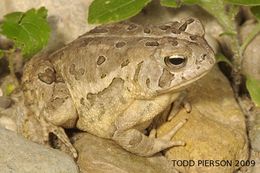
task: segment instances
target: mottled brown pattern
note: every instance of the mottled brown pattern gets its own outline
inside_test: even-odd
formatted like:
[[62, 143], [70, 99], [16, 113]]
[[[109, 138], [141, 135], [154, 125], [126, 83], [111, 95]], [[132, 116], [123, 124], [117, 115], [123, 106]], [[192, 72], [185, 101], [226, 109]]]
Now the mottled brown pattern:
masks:
[[159, 46], [159, 42], [155, 41], [148, 41], [150, 42], [146, 42], [145, 45], [146, 46]]
[[121, 64], [121, 68], [125, 67], [126, 66], [130, 63], [129, 59], [127, 59]]
[[52, 70], [48, 68], [49, 69], [46, 69], [44, 73], [40, 73], [38, 74], [38, 78], [43, 82], [47, 84], [52, 84], [55, 80], [55, 74], [53, 70], [52, 72]]
[[103, 56], [99, 56], [97, 61], [97, 65], [100, 65], [105, 62], [106, 58]]
[[163, 69], [163, 73], [160, 78], [159, 80], [159, 84], [158, 85], [162, 88], [169, 87], [172, 81], [173, 79], [174, 81], [174, 74], [170, 73], [167, 69]]
[[122, 41], [121, 42], [117, 42], [115, 46], [117, 48], [121, 48], [127, 45], [126, 44], [126, 43]]
[[139, 63], [138, 64], [134, 74], [134, 81], [138, 82], [136, 81], [138, 81], [138, 77], [143, 63], [143, 61]]

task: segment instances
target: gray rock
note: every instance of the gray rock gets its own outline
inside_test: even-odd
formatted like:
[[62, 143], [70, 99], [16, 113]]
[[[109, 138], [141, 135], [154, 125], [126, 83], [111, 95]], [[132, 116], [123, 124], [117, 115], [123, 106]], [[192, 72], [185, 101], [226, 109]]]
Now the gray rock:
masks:
[[52, 149], [29, 141], [15, 133], [5, 129], [0, 129], [0, 172], [3, 173], [63, 173], [78, 173], [78, 169], [72, 158], [65, 154], [57, 150]]
[[159, 155], [151, 157], [142, 157], [128, 152], [123, 149], [112, 141], [96, 137], [87, 133], [81, 133], [76, 136], [76, 141], [74, 144], [78, 152], [79, 157], [77, 162], [80, 169], [81, 173], [141, 173], [139, 172], [146, 173], [178, 173], [169, 161], [164, 157]]
[[251, 144], [252, 149], [256, 152], [260, 152], [260, 109], [259, 107], [255, 107], [252, 111], [254, 111], [254, 115], [256, 116], [252, 118], [254, 118], [250, 125], [251, 125], [249, 129], [249, 137]]

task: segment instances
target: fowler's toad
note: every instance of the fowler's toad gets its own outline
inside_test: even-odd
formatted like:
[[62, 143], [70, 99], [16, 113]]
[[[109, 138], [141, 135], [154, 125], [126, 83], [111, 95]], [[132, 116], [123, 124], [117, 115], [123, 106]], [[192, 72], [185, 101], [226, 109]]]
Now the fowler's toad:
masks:
[[[121, 22], [97, 27], [51, 55], [46, 57], [35, 57], [26, 65], [23, 78], [23, 87], [25, 95], [25, 103], [29, 110], [28, 117], [33, 116], [39, 121], [42, 131], [41, 140], [38, 140], [36, 134], [30, 133], [24, 130], [24, 135], [39, 142], [48, 141], [49, 132], [54, 133], [76, 156], [76, 152], [65, 133], [63, 129], [75, 127], [100, 137], [112, 139], [127, 150], [138, 155], [149, 156], [164, 149], [184, 143], [169, 141], [177, 129], [175, 128], [166, 136], [162, 138], [154, 138], [145, 136], [142, 132], [151, 122], [154, 117], [166, 109], [178, 96], [180, 92], [184, 87], [200, 78], [208, 72], [214, 64], [214, 55], [212, 50], [204, 39], [204, 28], [198, 20], [191, 18], [180, 22], [173, 22], [158, 26], [149, 25], [143, 26], [132, 23]], [[182, 126], [182, 122], [177, 128]]]

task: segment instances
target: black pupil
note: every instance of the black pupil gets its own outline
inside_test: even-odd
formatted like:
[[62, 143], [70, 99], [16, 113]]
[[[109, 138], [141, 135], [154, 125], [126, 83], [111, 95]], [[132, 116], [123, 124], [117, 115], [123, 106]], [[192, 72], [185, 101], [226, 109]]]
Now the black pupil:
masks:
[[179, 65], [183, 63], [184, 63], [185, 59], [181, 57], [175, 57], [173, 58], [169, 58], [169, 62], [174, 65]]

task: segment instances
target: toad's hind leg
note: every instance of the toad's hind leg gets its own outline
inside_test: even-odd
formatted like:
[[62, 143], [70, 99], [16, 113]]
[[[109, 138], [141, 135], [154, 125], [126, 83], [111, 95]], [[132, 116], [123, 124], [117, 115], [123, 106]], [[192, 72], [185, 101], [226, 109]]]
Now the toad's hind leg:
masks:
[[63, 128], [63, 127], [67, 128], [71, 128], [76, 126], [75, 125], [77, 118], [77, 113], [65, 84], [66, 83], [56, 83], [53, 89], [52, 98], [46, 103], [44, 105], [39, 117], [38, 118], [40, 122], [43, 129], [43, 134], [45, 139], [49, 144], [49, 137], [50, 133], [52, 133], [57, 136], [57, 137], [69, 150], [69, 154], [70, 154], [75, 158], [77, 157], [77, 153], [75, 149], [71, 143]]
[[23, 83], [23, 89], [25, 98], [24, 101], [25, 105], [27, 108], [27, 112], [23, 121], [21, 130], [23, 135], [37, 143], [50, 144], [49, 138], [50, 132], [57, 136], [59, 140], [67, 146], [70, 150], [72, 155], [76, 158], [76, 151], [72, 145], [63, 128], [70, 128], [74, 127], [77, 119], [77, 113], [70, 95], [65, 83], [60, 75], [58, 75], [48, 57], [34, 57], [30, 62], [26, 64], [22, 81]]

